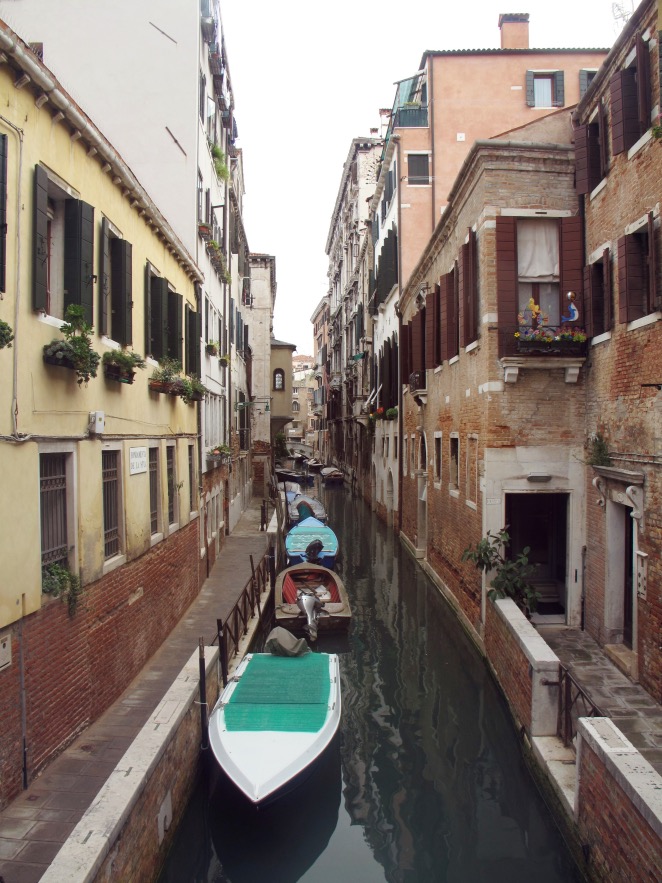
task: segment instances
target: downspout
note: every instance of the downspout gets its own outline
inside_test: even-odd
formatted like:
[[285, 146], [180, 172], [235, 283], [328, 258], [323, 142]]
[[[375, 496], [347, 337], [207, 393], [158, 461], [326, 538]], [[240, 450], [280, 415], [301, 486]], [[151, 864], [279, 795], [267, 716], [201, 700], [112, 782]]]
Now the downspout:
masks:
[[431, 158], [431, 181], [432, 185], [431, 190], [431, 236], [436, 228], [436, 185], [435, 148], [434, 127], [433, 74], [433, 59], [428, 55], [427, 65], [428, 73], [427, 79], [428, 97], [428, 129], [430, 142]]
[[[398, 318], [398, 374], [401, 374], [402, 356], [402, 315], [400, 307], [400, 299], [402, 295], [401, 279], [402, 275], [402, 238], [401, 215], [401, 181], [397, 181], [398, 191], [397, 216], [398, 230], [398, 299], [396, 307], [396, 314]], [[400, 375], [398, 386], [398, 510], [398, 533], [401, 533], [402, 515], [403, 441], [404, 434], [403, 429], [403, 406], [402, 379]], [[399, 138], [396, 143], [397, 155], [397, 169], [401, 170], [401, 143]]]

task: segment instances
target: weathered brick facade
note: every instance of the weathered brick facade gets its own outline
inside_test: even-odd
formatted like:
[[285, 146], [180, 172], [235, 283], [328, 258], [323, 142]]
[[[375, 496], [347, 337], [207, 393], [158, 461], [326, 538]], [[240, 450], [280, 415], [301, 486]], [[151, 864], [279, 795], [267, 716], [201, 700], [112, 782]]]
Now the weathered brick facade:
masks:
[[75, 615], [70, 617], [66, 604], [54, 599], [12, 628], [12, 657], [17, 661], [22, 653], [24, 664], [24, 691], [21, 686], [18, 663], [0, 673], [2, 736], [0, 740], [0, 807], [4, 807], [22, 788], [22, 762], [21, 707], [25, 698], [27, 779], [31, 781], [41, 768], [119, 696], [181, 618], [199, 590], [197, 552], [198, 523], [196, 519], [139, 558], [86, 586]]

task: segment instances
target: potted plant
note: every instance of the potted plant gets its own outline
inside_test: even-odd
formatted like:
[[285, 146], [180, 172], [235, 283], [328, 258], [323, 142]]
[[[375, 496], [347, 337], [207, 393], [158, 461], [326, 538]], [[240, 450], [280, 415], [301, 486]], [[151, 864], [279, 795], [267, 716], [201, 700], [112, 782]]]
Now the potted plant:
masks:
[[204, 397], [208, 390], [196, 375], [192, 375], [188, 377], [181, 378], [182, 390], [180, 393], [185, 403], [190, 404], [196, 401], [201, 401]]
[[219, 345], [218, 341], [213, 340], [206, 343], [205, 348], [207, 355], [213, 356], [217, 356], [219, 351]]
[[42, 592], [62, 599], [67, 602], [70, 616], [75, 614], [82, 589], [80, 578], [62, 565], [55, 563], [48, 566], [42, 570]]
[[398, 407], [392, 407], [387, 409], [385, 415], [387, 420], [393, 420], [397, 419], [398, 415]]
[[159, 362], [159, 366], [153, 372], [148, 384], [150, 390], [154, 392], [172, 395], [181, 395], [185, 388], [180, 374], [181, 370], [181, 364], [176, 360], [169, 358], [164, 358]]
[[143, 357], [136, 353], [123, 348], [118, 350], [110, 350], [103, 353], [102, 360], [104, 371], [104, 375], [108, 379], [127, 384], [132, 384], [135, 376], [135, 369], [143, 369], [147, 366]]
[[7, 347], [10, 348], [14, 337], [12, 329], [10, 325], [2, 320], [0, 320], [0, 349]]
[[518, 352], [552, 355], [583, 355], [586, 348], [587, 335], [583, 328], [567, 325], [557, 327], [538, 324], [537, 327], [521, 325], [519, 329], [515, 334]]
[[230, 175], [228, 167], [227, 167], [225, 155], [221, 149], [217, 144], [211, 144], [211, 152], [215, 171], [219, 179], [226, 181], [228, 180]]
[[224, 444], [218, 444], [209, 449], [208, 450], [206, 455], [207, 459], [213, 462], [224, 462], [230, 460], [231, 451], [228, 445]]
[[75, 371], [78, 376], [77, 384], [89, 383], [89, 379], [96, 377], [100, 356], [92, 348], [91, 333], [93, 329], [85, 320], [83, 306], [71, 304], [67, 309], [65, 315], [66, 322], [60, 328], [65, 340], [55, 340], [43, 347], [43, 359], [46, 364], [69, 368]]
[[226, 353], [225, 354], [219, 355], [219, 363], [222, 367], [226, 367], [229, 365], [230, 361], [230, 355]]
[[207, 222], [199, 221], [198, 224], [198, 231], [201, 238], [206, 241], [210, 240], [212, 235], [211, 225]]
[[529, 563], [530, 546], [525, 547], [513, 560], [505, 553], [511, 538], [505, 527], [495, 534], [490, 532], [475, 545], [467, 547], [463, 552], [462, 561], [472, 561], [479, 570], [492, 575], [488, 596], [490, 599], [511, 597], [529, 619], [531, 613], [535, 611], [540, 595], [530, 581], [537, 569], [537, 565]]

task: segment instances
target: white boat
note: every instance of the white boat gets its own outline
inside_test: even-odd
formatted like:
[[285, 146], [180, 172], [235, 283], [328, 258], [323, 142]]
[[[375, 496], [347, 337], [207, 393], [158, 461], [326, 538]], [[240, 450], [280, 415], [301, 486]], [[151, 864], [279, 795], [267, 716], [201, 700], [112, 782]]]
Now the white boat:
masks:
[[[276, 798], [296, 785], [330, 743], [338, 728], [341, 710], [341, 694], [338, 656], [334, 654], [313, 653], [302, 638], [297, 640], [283, 628], [275, 628], [266, 641], [272, 652], [247, 654], [222, 692], [209, 718], [209, 741], [216, 760], [235, 785], [254, 805]], [[281, 655], [290, 644], [300, 655]]]

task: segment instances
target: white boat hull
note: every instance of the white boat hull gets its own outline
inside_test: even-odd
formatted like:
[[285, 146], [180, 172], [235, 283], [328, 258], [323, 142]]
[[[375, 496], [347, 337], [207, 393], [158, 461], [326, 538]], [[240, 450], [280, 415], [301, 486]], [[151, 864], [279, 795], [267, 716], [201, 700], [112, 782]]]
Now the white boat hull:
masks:
[[254, 655], [250, 653], [241, 663], [233, 679], [222, 692], [209, 720], [209, 735], [210, 745], [218, 763], [232, 781], [253, 804], [258, 804], [287, 790], [294, 780], [315, 761], [330, 743], [338, 728], [341, 710], [341, 700], [338, 655], [329, 653], [329, 692], [325, 718], [320, 728], [312, 732], [302, 732], [294, 730], [262, 730], [229, 729], [225, 717], [225, 709], [240, 679]]

